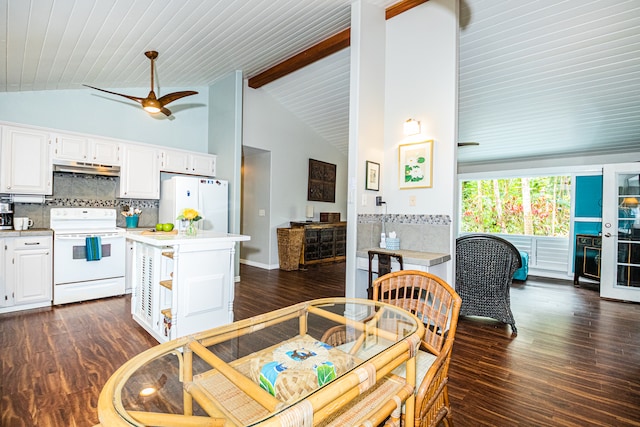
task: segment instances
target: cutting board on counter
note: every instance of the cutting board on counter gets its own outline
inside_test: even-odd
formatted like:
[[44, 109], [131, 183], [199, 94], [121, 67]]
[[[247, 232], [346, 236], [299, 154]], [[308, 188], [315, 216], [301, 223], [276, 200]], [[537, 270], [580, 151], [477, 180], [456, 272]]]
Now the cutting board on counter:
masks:
[[177, 235], [179, 230], [175, 229], [173, 230], [168, 232], [162, 231], [158, 231], [154, 229], [150, 229], [142, 232], [141, 235]]

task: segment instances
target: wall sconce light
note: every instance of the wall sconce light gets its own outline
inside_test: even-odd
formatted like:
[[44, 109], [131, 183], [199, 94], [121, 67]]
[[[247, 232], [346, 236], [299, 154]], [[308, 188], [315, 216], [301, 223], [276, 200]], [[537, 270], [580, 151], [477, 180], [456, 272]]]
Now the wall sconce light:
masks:
[[418, 134], [420, 133], [420, 122], [411, 118], [410, 118], [404, 122], [404, 133], [406, 136]]

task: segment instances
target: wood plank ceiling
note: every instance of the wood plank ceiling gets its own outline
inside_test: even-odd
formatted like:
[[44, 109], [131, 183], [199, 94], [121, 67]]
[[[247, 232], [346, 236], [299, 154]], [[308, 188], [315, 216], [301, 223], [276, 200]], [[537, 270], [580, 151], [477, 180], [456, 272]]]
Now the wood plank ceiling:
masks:
[[[459, 148], [460, 163], [499, 161], [520, 158], [637, 150], [640, 146], [640, 4], [637, 0], [539, 0], [535, 2], [517, 2], [506, 0], [460, 0], [460, 40], [459, 141], [480, 141], [480, 146]], [[143, 51], [158, 50], [157, 78], [160, 88], [187, 88], [207, 86], [233, 70], [241, 70], [248, 79], [349, 28], [351, 0], [246, 0], [240, 3], [223, 0], [137, 0], [0, 0], [0, 92], [80, 89], [82, 83], [110, 89], [139, 88], [140, 95], [146, 95], [149, 67]], [[348, 121], [349, 51], [348, 47], [261, 87], [342, 152], [347, 153]], [[386, 9], [398, 0], [367, 0]]]

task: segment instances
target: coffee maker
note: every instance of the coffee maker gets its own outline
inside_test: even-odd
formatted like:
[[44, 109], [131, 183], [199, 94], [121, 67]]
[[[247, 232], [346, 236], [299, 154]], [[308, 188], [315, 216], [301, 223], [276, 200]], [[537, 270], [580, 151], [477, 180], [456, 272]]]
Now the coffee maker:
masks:
[[13, 204], [5, 201], [0, 201], [0, 230], [7, 230], [13, 228], [13, 221], [14, 215], [13, 208]]

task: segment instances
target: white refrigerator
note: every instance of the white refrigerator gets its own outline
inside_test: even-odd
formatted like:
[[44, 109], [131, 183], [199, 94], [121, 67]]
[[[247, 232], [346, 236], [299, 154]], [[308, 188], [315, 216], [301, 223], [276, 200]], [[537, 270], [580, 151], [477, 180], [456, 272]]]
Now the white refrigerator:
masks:
[[174, 223], [181, 232], [187, 225], [186, 221], [180, 221], [176, 219], [182, 213], [185, 208], [195, 208], [203, 218], [196, 222], [198, 229], [224, 233], [228, 233], [228, 182], [214, 178], [186, 176], [173, 176], [162, 181], [159, 210], [159, 223]]

